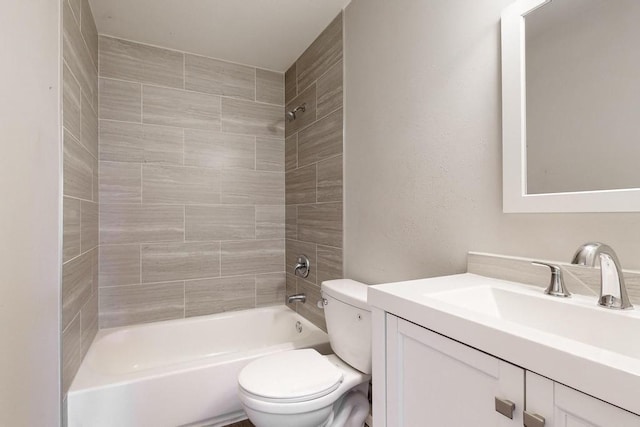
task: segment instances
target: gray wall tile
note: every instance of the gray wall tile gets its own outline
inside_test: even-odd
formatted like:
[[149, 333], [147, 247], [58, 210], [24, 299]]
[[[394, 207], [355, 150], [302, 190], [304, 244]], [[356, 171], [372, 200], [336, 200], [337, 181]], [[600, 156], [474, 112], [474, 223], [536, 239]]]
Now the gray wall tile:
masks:
[[296, 133], [285, 139], [285, 170], [288, 171], [297, 168], [297, 162], [298, 150], [297, 152], [298, 134]]
[[316, 165], [310, 165], [306, 167], [297, 169], [287, 172], [285, 180], [286, 184], [286, 204], [288, 205], [292, 204], [315, 203], [316, 201], [316, 182], [317, 176]]
[[108, 287], [100, 288], [99, 300], [100, 310], [100, 327], [104, 328], [182, 318], [184, 314], [184, 282], [169, 282], [171, 283]]
[[256, 101], [274, 104], [284, 106], [284, 75], [281, 73], [257, 68], [256, 70]]
[[297, 205], [287, 205], [285, 209], [286, 236], [286, 239], [293, 239], [293, 240], [297, 239]]
[[285, 78], [284, 76], [285, 84], [285, 103], [287, 104], [297, 96], [297, 85], [296, 66], [295, 62], [285, 73]]
[[80, 86], [66, 64], [63, 66], [63, 125], [66, 130], [72, 134], [75, 138], [79, 140], [81, 136], [81, 98], [82, 96]]
[[92, 13], [88, 0], [81, 0], [81, 32], [89, 51], [90, 56], [94, 67], [97, 71], [98, 65], [98, 36], [93, 14]]
[[343, 253], [342, 249], [318, 245], [317, 248], [317, 283], [320, 285], [323, 281], [343, 278]]
[[142, 122], [142, 85], [138, 83], [116, 80], [101, 78], [99, 80], [99, 114], [101, 119], [136, 122]]
[[275, 205], [284, 203], [284, 173], [256, 171], [246, 171], [234, 170], [225, 172], [222, 177], [222, 192], [221, 199], [222, 203], [233, 204], [258, 204]]
[[93, 282], [91, 253], [86, 253], [69, 261], [63, 265], [62, 292], [62, 329], [65, 329], [78, 313], [91, 295]]
[[255, 228], [256, 238], [259, 239], [285, 239], [285, 207], [280, 205], [277, 206], [256, 206]]
[[81, 345], [82, 357], [84, 358], [99, 328], [98, 309], [98, 292], [96, 290], [82, 308], [80, 313], [81, 327]]
[[214, 131], [185, 129], [185, 136], [184, 157], [185, 165], [196, 166], [219, 169], [255, 169], [255, 137], [246, 135], [235, 135]]
[[248, 309], [255, 307], [255, 281], [254, 276], [244, 276], [229, 278], [209, 279], [185, 282], [185, 313], [186, 317], [205, 315], [229, 311]]
[[222, 131], [232, 133], [245, 134], [266, 137], [282, 137], [284, 134], [284, 113], [281, 106], [266, 104], [227, 98], [222, 98]]
[[63, 263], [77, 256], [81, 253], [80, 226], [81, 228], [81, 202], [80, 200], [67, 197], [64, 197], [63, 202]]
[[342, 59], [343, 52], [342, 33], [342, 11], [309, 47], [305, 51], [296, 62], [297, 72], [297, 82], [299, 90], [303, 90], [310, 84], [324, 74], [336, 63]]
[[317, 202], [327, 202], [342, 201], [343, 197], [343, 155], [317, 162]]
[[202, 93], [190, 92], [182, 90], [143, 85], [143, 123], [190, 128], [220, 130], [220, 97]]
[[97, 246], [99, 242], [99, 220], [98, 203], [86, 201], [81, 201], [81, 251], [85, 252]]
[[141, 283], [141, 268], [140, 245], [135, 244], [131, 245], [100, 245], [99, 268], [99, 287], [130, 285]]
[[216, 277], [220, 275], [220, 242], [189, 242], [187, 243], [177, 243], [145, 244], [141, 246], [142, 283], [148, 283]]
[[294, 268], [297, 262], [297, 258], [302, 255], [306, 255], [310, 261], [311, 267], [308, 277], [305, 280], [312, 283], [316, 283], [317, 279], [317, 251], [316, 244], [311, 242], [305, 242], [290, 240], [286, 240], [286, 248], [285, 271], [290, 274], [294, 273]]
[[308, 301], [306, 304], [297, 304], [297, 311], [304, 317], [323, 330], [326, 331], [326, 324], [323, 310], [317, 307], [316, 302], [322, 299], [321, 298], [320, 287], [311, 283], [299, 278], [297, 280], [297, 293], [305, 293]]
[[291, 111], [302, 105], [305, 105], [305, 111], [298, 111], [296, 114], [296, 119], [292, 121], [287, 120], [285, 123], [285, 134], [287, 137], [313, 123], [316, 119], [316, 85], [313, 84], [301, 93], [294, 99], [286, 105], [285, 110], [287, 111]]
[[62, 333], [61, 340], [62, 374], [61, 383], [62, 381], [62, 393], [66, 394], [82, 361], [80, 314], [78, 313], [74, 319]]
[[67, 1], [63, 2], [63, 57], [65, 62], [80, 84], [82, 89], [91, 100], [94, 97], [97, 85], [97, 72], [81, 33], [80, 28], [74, 17]]
[[183, 160], [183, 130], [177, 128], [100, 120], [100, 160], [143, 163], [172, 164], [181, 165]]
[[328, 72], [319, 78], [317, 82], [317, 117], [321, 118], [333, 111], [343, 106], [343, 63], [342, 60], [332, 66]]
[[280, 273], [264, 274], [257, 275], [255, 276], [256, 298], [256, 306], [259, 307], [265, 306], [280, 305], [285, 302], [286, 290], [286, 274], [283, 272]]
[[121, 40], [104, 36], [99, 36], [99, 69], [101, 77], [105, 77], [178, 88], [183, 88], [184, 84], [183, 69], [183, 54], [178, 52]]
[[141, 180], [142, 172], [141, 165], [136, 163], [112, 162], [100, 162], [99, 192], [100, 198], [100, 203], [141, 203]]
[[96, 112], [92, 108], [91, 103], [86, 96], [81, 96], [81, 137], [80, 141], [85, 148], [89, 151], [94, 158], [98, 159], [98, 120]]
[[63, 163], [63, 168], [64, 194], [70, 196], [87, 200], [92, 200], [93, 186], [93, 174], [94, 160], [89, 152], [65, 130], [64, 134]]
[[185, 237], [187, 241], [227, 240], [254, 239], [256, 226], [255, 209], [253, 206], [185, 206]]
[[142, 203], [184, 204], [188, 203], [199, 204], [214, 204], [220, 202], [220, 171], [202, 168], [155, 165], [148, 165], [144, 164], [142, 172]]
[[222, 254], [221, 265], [222, 269], [221, 272], [222, 276], [226, 276], [242, 274], [256, 274], [282, 271], [284, 263], [284, 240], [245, 240], [247, 241], [226, 242], [222, 242], [221, 247]]
[[310, 241], [329, 246], [338, 247], [342, 247], [343, 217], [343, 212], [342, 203], [325, 203], [327, 204], [305, 205], [298, 206], [298, 239], [305, 241]]
[[284, 139], [280, 138], [279, 139], [265, 138], [258, 137], [255, 144], [256, 152], [255, 166], [256, 170], [275, 171], [284, 172], [284, 167], [285, 145]]
[[331, 157], [342, 154], [343, 150], [343, 110], [339, 109], [300, 132], [298, 136], [298, 166], [300, 167]]
[[69, 0], [69, 5], [73, 13], [73, 17], [79, 27], [80, 24], [81, 14], [82, 3], [82, 0]]
[[185, 89], [212, 94], [251, 100], [255, 100], [256, 88], [256, 83], [255, 68], [196, 55], [185, 54]]
[[167, 241], [182, 241], [184, 236], [184, 218], [182, 206], [120, 204], [116, 205], [108, 204], [100, 204], [100, 244], [148, 243]]

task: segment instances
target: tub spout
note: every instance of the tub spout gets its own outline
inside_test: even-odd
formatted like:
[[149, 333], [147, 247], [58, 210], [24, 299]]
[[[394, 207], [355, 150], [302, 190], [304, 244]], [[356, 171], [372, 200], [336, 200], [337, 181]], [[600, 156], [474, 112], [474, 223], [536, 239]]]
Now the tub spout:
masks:
[[302, 293], [298, 294], [296, 294], [288, 296], [287, 298], [287, 302], [289, 303], [300, 302], [305, 303], [306, 301], [306, 294]]

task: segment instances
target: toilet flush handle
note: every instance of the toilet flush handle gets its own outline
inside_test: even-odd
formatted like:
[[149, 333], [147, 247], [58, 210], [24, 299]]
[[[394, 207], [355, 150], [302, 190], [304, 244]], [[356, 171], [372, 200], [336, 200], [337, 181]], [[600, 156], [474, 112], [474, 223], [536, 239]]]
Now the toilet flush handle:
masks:
[[317, 303], [317, 307], [320, 309], [324, 309], [324, 306], [328, 305], [328, 300], [324, 298], [321, 298]]

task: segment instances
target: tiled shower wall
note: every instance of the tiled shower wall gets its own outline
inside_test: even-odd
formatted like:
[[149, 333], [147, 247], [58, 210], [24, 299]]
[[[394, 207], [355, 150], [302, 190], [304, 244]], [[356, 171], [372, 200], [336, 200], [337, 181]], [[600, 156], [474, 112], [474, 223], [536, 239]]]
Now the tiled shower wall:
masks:
[[[324, 280], [342, 278], [343, 242], [343, 64], [343, 20], [341, 12], [289, 69], [285, 74], [286, 111], [290, 111], [303, 103], [307, 111], [298, 113], [297, 119], [285, 125], [286, 209], [286, 238], [287, 294], [302, 292], [307, 294], [307, 304], [289, 305], [321, 328], [326, 328], [323, 311], [317, 308], [316, 303], [320, 298], [320, 285]], [[308, 256], [312, 266], [309, 276], [305, 279], [294, 276], [292, 268], [299, 254]]]
[[109, 327], [194, 316], [282, 303], [285, 289], [285, 238], [284, 115], [284, 74], [102, 36], [99, 41], [100, 266], [100, 327]]
[[63, 20], [63, 189], [63, 248], [62, 313], [62, 393], [64, 397], [98, 329], [98, 121], [97, 117], [98, 103], [97, 73], [98, 55], [98, 38], [93, 17], [87, 0], [62, 0]]

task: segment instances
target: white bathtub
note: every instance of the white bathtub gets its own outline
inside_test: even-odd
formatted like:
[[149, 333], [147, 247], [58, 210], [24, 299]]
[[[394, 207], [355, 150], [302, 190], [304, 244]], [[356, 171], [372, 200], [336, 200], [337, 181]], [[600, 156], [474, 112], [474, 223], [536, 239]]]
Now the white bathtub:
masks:
[[[222, 425], [244, 417], [237, 395], [237, 375], [246, 364], [260, 356], [289, 349], [314, 347], [322, 353], [329, 353], [328, 337], [323, 331], [284, 306], [278, 306], [103, 330], [99, 331], [72, 384], [67, 397], [69, 427], [100, 427], [150, 427], [194, 425]], [[298, 333], [297, 322], [303, 327]]]

